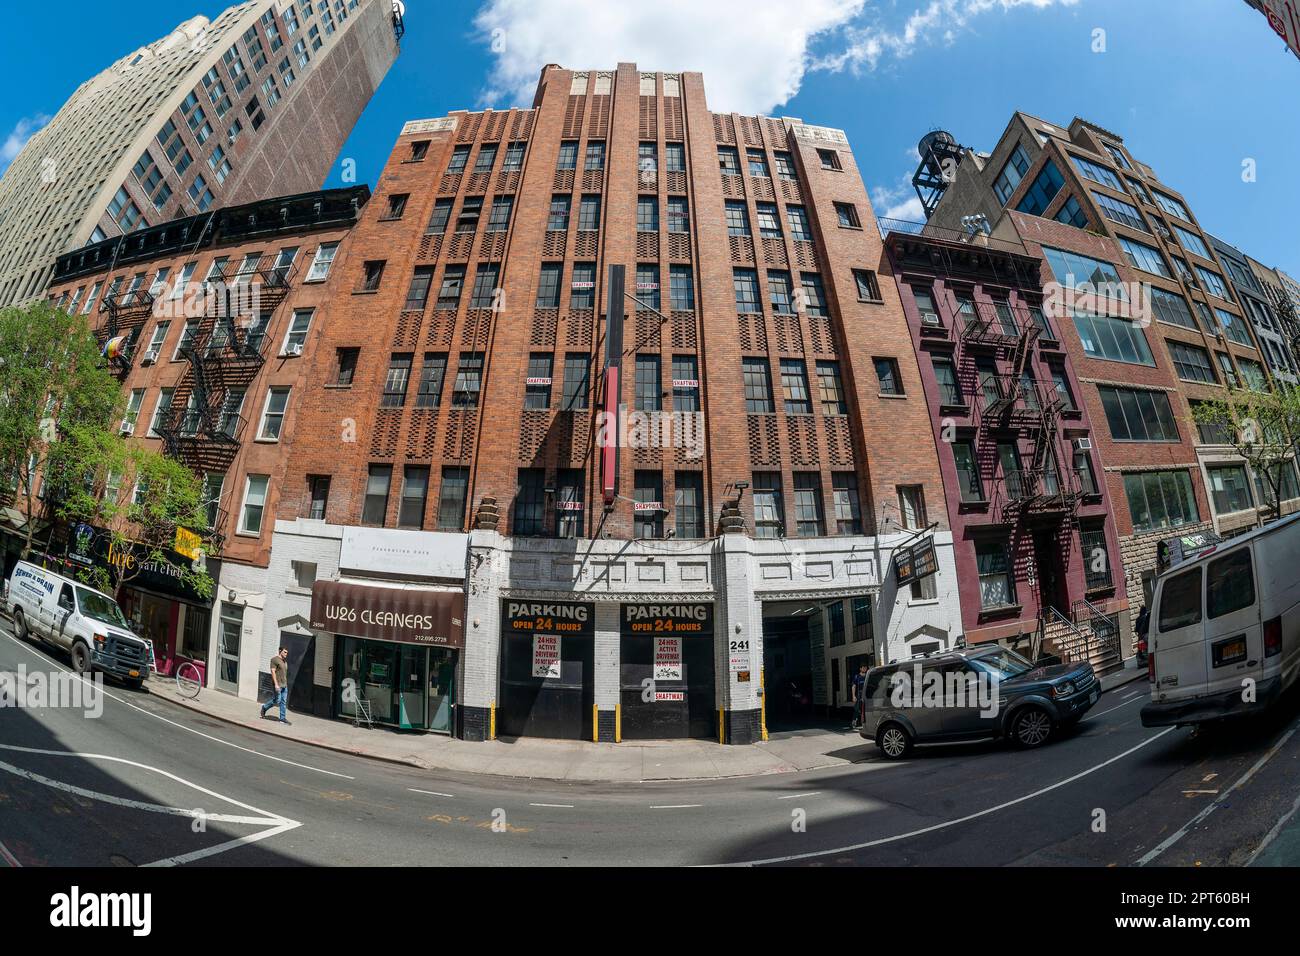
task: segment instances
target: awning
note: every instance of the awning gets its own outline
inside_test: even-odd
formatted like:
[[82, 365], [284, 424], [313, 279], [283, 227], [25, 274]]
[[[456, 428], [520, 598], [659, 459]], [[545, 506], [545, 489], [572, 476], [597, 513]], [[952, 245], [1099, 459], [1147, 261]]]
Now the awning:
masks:
[[459, 590], [438, 590], [421, 587], [392, 587], [317, 580], [312, 589], [311, 626], [313, 630], [395, 642], [454, 647], [464, 647], [464, 592]]

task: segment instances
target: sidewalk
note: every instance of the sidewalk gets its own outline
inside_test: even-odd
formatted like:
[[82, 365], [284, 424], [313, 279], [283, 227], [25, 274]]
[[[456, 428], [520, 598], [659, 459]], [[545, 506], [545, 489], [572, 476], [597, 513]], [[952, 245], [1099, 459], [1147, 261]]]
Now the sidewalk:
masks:
[[[707, 740], [625, 742], [617, 744], [521, 738], [472, 743], [441, 735], [354, 727], [350, 723], [290, 712], [287, 727], [271, 717], [259, 718], [259, 704], [205, 688], [194, 701], [179, 695], [173, 680], [154, 676], [144, 684], [150, 695], [212, 718], [317, 747], [424, 769], [570, 781], [629, 782], [698, 780], [794, 772], [850, 765], [876, 757], [875, 746], [848, 729], [813, 728], [772, 734], [770, 740], [750, 746], [722, 746]], [[1102, 678], [1103, 692], [1146, 676], [1131, 658], [1123, 669]]]

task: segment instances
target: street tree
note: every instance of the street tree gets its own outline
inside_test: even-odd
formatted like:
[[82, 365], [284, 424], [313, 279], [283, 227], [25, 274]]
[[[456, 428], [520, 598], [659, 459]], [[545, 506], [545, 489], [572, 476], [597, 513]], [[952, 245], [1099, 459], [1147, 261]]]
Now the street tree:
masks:
[[1228, 445], [1247, 463], [1259, 482], [1268, 510], [1266, 521], [1280, 517], [1282, 503], [1286, 498], [1295, 496], [1295, 462], [1300, 451], [1300, 389], [1277, 382], [1272, 389], [1230, 388], [1228, 398], [1198, 402], [1193, 405], [1193, 416], [1196, 422], [1212, 431], [1221, 442]]

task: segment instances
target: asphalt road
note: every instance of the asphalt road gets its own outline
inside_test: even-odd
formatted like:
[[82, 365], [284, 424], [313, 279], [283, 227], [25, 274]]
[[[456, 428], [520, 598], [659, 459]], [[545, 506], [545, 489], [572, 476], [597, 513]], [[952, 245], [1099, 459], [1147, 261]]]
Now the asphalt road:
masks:
[[[71, 708], [0, 708], [0, 865], [128, 866], [148, 864], [226, 865], [684, 865], [752, 863], [802, 865], [1226, 865], [1299, 863], [1300, 707], [1293, 701], [1264, 719], [1216, 733], [1144, 729], [1137, 716], [1148, 686], [1142, 681], [1108, 692], [1078, 727], [1041, 749], [1025, 752], [998, 742], [916, 749], [907, 761], [887, 764], [867, 743], [845, 736], [853, 765], [829, 770], [688, 783], [579, 784], [421, 771], [325, 751], [211, 720], [108, 681], [102, 715], [92, 719]], [[66, 671], [66, 659], [46, 647], [19, 642], [0, 617], [0, 672]]]

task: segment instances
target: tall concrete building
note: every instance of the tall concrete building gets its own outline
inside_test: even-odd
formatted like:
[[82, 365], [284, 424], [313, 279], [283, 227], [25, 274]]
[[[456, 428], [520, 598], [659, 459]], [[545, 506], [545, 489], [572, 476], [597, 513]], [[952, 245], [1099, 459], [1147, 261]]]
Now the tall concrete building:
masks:
[[1273, 378], [1291, 387], [1298, 383], [1296, 362], [1291, 352], [1290, 338], [1281, 320], [1275, 313], [1270, 294], [1257, 275], [1248, 256], [1235, 246], [1214, 236], [1206, 234], [1227, 271], [1229, 282], [1243, 311], [1247, 313], [1254, 327], [1255, 336]]
[[[1018, 111], [989, 153], [962, 146], [946, 132], [931, 136], [914, 180], [931, 226], [963, 232], [988, 224], [994, 238], [1019, 241], [1046, 261], [1055, 282], [1060, 338], [1080, 378], [1115, 510], [1130, 612], [1149, 599], [1159, 539], [1209, 530], [1227, 535], [1256, 525], [1268, 509], [1263, 486], [1220, 429], [1196, 424], [1191, 411], [1199, 401], [1227, 399], [1234, 389], [1267, 389], [1273, 386], [1250, 320], [1229, 279], [1233, 274], [1183, 196], [1131, 153], [1120, 135], [1077, 117], [1064, 127]], [[1290, 483], [1282, 510], [1300, 508], [1300, 495]]]
[[80, 86], [48, 124], [33, 136], [0, 180], [0, 307], [40, 296], [51, 279], [57, 256], [75, 247], [225, 205], [320, 189], [338, 152], [360, 114], [397, 56], [403, 22], [389, 0], [251, 0], [225, 10], [214, 21], [200, 15], [184, 22], [165, 37], [129, 53]]

